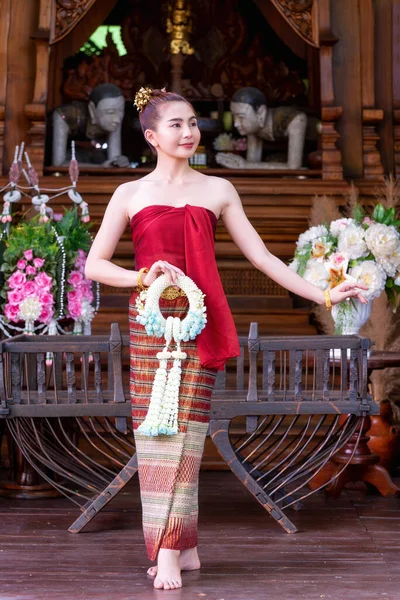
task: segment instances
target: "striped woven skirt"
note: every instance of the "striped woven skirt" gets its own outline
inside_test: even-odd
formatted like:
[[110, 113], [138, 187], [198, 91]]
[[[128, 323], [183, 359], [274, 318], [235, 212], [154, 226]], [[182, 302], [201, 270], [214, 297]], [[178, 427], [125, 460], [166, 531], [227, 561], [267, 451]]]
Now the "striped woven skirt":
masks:
[[[160, 363], [155, 356], [164, 347], [163, 339], [147, 336], [144, 327], [136, 322], [137, 311], [135, 307], [136, 293], [131, 296], [129, 308], [130, 334], [130, 388], [132, 403], [132, 416], [138, 464], [144, 536], [148, 555], [151, 560], [156, 560], [160, 548], [182, 550], [197, 547], [198, 493], [198, 479], [201, 459], [209, 421], [210, 401], [217, 370], [205, 369], [201, 367], [195, 342], [182, 343], [182, 350], [187, 353], [187, 358], [182, 361], [182, 374], [179, 399], [178, 420], [179, 430], [178, 435], [150, 437], [137, 433], [137, 428], [144, 419], [149, 405], [155, 372]], [[163, 315], [184, 318], [189, 304], [185, 296], [172, 300], [160, 299], [160, 307]]]

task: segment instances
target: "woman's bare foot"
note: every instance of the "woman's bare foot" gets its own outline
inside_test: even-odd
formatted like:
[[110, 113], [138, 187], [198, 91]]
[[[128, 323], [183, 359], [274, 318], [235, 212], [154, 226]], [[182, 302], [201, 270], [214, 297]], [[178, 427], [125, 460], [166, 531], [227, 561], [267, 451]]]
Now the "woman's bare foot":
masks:
[[154, 583], [154, 588], [167, 590], [176, 589], [182, 587], [181, 571], [179, 557], [180, 559], [180, 551], [160, 548], [158, 556], [157, 574]]
[[[195, 570], [200, 569], [200, 560], [198, 554], [197, 547], [195, 548], [188, 549], [180, 552], [179, 563], [181, 570]], [[159, 567], [155, 566], [149, 568], [147, 572], [151, 577], [156, 577], [158, 568]]]

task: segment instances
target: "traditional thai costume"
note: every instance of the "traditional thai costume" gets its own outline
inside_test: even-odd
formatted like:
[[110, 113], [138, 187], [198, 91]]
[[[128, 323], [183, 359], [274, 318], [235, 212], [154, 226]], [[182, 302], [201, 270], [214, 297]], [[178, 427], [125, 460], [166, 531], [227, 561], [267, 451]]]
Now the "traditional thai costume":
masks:
[[[143, 529], [149, 559], [155, 560], [160, 548], [182, 550], [197, 547], [198, 489], [198, 476], [209, 419], [210, 402], [217, 369], [223, 369], [226, 360], [239, 354], [238, 340], [235, 327], [219, 276], [215, 259], [214, 240], [217, 217], [212, 211], [198, 206], [173, 207], [166, 205], [150, 205], [139, 211], [130, 221], [136, 268], [149, 267], [158, 260], [164, 260], [178, 267], [195, 282], [205, 295], [208, 323], [195, 341], [182, 343], [182, 350], [187, 353], [182, 370], [178, 414], [178, 434], [149, 437], [136, 430], [145, 417], [149, 405], [154, 375], [158, 365], [156, 354], [166, 345], [163, 339], [146, 335], [145, 327], [136, 321], [137, 311], [135, 304], [138, 292], [134, 291], [130, 300], [130, 352], [131, 360], [130, 383], [133, 425], [138, 459], [139, 477], [143, 514]], [[188, 305], [187, 299], [178, 288], [169, 287], [161, 297], [160, 308], [164, 316], [185, 317]]]

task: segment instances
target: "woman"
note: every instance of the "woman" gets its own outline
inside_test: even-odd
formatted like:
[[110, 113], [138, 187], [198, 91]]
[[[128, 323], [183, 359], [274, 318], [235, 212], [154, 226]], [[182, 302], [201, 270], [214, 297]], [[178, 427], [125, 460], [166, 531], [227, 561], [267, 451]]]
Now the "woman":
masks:
[[[87, 259], [86, 276], [111, 286], [134, 288], [130, 303], [132, 413], [139, 468], [139, 477], [143, 510], [143, 528], [149, 558], [157, 561], [157, 566], [149, 569], [148, 573], [155, 577], [154, 588], [173, 589], [182, 587], [181, 570], [199, 569], [200, 565], [197, 549], [197, 491], [198, 475], [209, 416], [210, 399], [216, 373], [229, 358], [238, 354], [238, 342], [234, 325], [217, 271], [213, 244], [216, 222], [221, 217], [232, 238], [249, 261], [258, 269], [292, 292], [328, 307], [351, 296], [366, 302], [355, 283], [344, 282], [327, 293], [304, 280], [269, 252], [246, 216], [235, 188], [225, 179], [205, 175], [189, 167], [188, 160], [195, 152], [201, 138], [193, 106], [181, 96], [161, 90], [142, 89], [135, 98], [145, 139], [157, 157], [157, 167], [143, 178], [119, 186], [110, 200], [101, 226]], [[148, 437], [137, 432], [137, 428], [146, 415], [157, 362], [154, 355], [163, 347], [161, 338], [147, 337], [143, 326], [136, 322], [135, 300], [140, 290], [152, 284], [160, 274], [165, 274], [171, 284], [159, 302], [164, 315], [183, 317], [187, 308], [187, 299], [174, 284], [179, 276], [185, 274], [192, 278], [206, 296], [208, 324], [194, 342], [183, 343], [183, 349], [188, 355], [183, 364], [178, 416], [179, 430], [177, 435]], [[111, 264], [114, 250], [128, 223], [130, 223], [135, 253], [136, 272]]]

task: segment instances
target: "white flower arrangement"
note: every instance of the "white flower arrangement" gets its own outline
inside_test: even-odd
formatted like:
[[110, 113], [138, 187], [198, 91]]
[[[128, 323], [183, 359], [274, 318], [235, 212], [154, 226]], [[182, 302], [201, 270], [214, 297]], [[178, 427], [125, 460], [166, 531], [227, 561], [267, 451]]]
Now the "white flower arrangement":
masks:
[[[356, 206], [354, 218], [342, 218], [331, 222], [330, 226], [321, 225], [313, 226], [299, 236], [293, 261], [289, 266], [297, 273], [323, 290], [333, 288], [346, 279], [355, 280], [368, 286], [368, 290], [363, 290], [363, 294], [369, 301], [377, 297], [385, 290], [389, 299], [396, 308], [400, 291], [400, 239], [399, 230], [400, 220], [396, 220], [394, 208], [386, 209], [379, 203], [375, 208], [372, 217], [366, 216], [360, 207]], [[350, 311], [352, 303], [344, 303], [342, 310]]]
[[[181, 349], [181, 342], [192, 340], [203, 330], [207, 321], [204, 300], [205, 296], [192, 280], [186, 276], [179, 277], [176, 284], [184, 291], [189, 301], [189, 308], [187, 316], [183, 320], [169, 316], [166, 320], [161, 313], [159, 305], [161, 294], [170, 284], [166, 276], [162, 275], [156, 279], [148, 289], [141, 292], [136, 301], [136, 305], [138, 312], [137, 321], [144, 325], [149, 336], [164, 337], [166, 344], [163, 350], [156, 355], [160, 363], [155, 375], [149, 408], [145, 419], [138, 428], [138, 432], [148, 436], [171, 435], [178, 433], [178, 417], [179, 391], [181, 379], [181, 361], [185, 359], [187, 355]], [[176, 351], [170, 351], [169, 347], [173, 339], [176, 344]], [[173, 358], [173, 364], [168, 373], [168, 362]]]
[[365, 240], [363, 228], [355, 224], [350, 224], [338, 234], [338, 251], [346, 254], [351, 259], [358, 259], [369, 255], [369, 251]]

